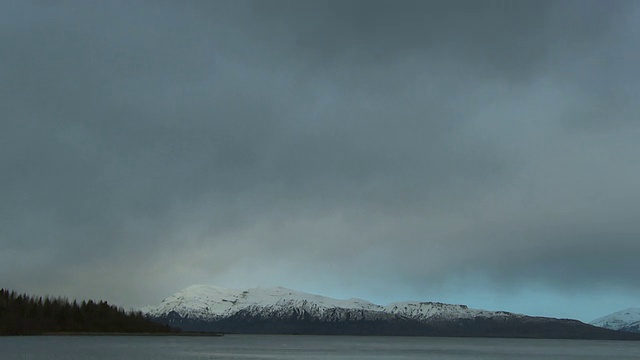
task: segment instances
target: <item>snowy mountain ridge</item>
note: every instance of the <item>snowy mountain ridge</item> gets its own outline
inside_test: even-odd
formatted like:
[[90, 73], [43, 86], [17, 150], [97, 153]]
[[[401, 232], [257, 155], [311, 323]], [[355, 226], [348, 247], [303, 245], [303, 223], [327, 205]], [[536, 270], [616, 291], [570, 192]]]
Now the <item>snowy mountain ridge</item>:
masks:
[[281, 287], [271, 288], [255, 288], [244, 290], [230, 289], [213, 286], [194, 285], [180, 291], [164, 299], [159, 305], [146, 307], [140, 310], [151, 317], [163, 317], [173, 313], [181, 317], [209, 321], [215, 321], [239, 314], [253, 316], [287, 318], [304, 316], [322, 321], [359, 320], [385, 320], [398, 317], [414, 319], [423, 322], [434, 320], [469, 319], [479, 317], [514, 317], [523, 316], [510, 313], [471, 309], [464, 305], [456, 305], [428, 302], [398, 302], [383, 306], [365, 300], [353, 298], [342, 300], [292, 290]]
[[577, 320], [527, 316], [505, 312], [471, 309], [464, 305], [456, 305], [433, 302], [409, 301], [391, 303], [385, 306], [360, 299], [335, 299], [279, 287], [272, 288], [230, 289], [215, 286], [195, 285], [179, 291], [163, 300], [159, 305], [145, 307], [140, 310], [153, 320], [184, 331], [242, 334], [297, 334], [320, 335], [376, 335], [399, 336], [458, 336], [515, 337], [594, 339], [629, 339], [640, 340], [640, 334], [616, 331], [585, 324]]
[[629, 308], [605, 316], [597, 319], [591, 322], [592, 325], [614, 330], [619, 330], [633, 332], [640, 332], [640, 308]]

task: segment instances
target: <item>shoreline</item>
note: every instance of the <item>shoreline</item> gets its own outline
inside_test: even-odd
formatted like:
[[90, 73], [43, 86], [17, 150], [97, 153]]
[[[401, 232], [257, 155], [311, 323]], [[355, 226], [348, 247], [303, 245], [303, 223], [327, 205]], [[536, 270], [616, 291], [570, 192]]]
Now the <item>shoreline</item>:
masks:
[[44, 333], [37, 334], [15, 335], [12, 336], [154, 336], [169, 336], [192, 337], [220, 337], [224, 336], [224, 333], [205, 332], [180, 332], [158, 333], [137, 333], [115, 332], [48, 332]]

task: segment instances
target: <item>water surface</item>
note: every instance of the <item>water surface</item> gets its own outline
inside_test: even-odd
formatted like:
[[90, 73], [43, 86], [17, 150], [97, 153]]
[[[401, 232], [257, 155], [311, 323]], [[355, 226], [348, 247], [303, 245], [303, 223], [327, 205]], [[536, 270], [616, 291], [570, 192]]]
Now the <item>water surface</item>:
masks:
[[558, 340], [460, 338], [398, 337], [309, 336], [252, 335], [228, 335], [223, 337], [169, 337], [137, 336], [55, 336], [33, 337], [0, 337], [0, 358], [10, 360], [129, 360], [218, 359], [222, 360], [263, 359], [440, 359], [446, 360], [481, 359], [640, 359], [640, 342], [626, 341]]

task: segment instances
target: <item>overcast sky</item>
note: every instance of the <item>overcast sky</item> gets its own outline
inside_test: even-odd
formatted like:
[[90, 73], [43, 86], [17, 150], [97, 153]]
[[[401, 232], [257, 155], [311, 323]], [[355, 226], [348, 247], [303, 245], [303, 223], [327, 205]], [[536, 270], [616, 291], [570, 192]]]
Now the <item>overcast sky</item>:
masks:
[[640, 303], [640, 2], [632, 1], [202, 1], [3, 1], [0, 7], [0, 286], [31, 293], [102, 299], [127, 307], [151, 304], [191, 284], [209, 284], [235, 288], [279, 286], [341, 298], [360, 297], [379, 303], [402, 300], [445, 301], [480, 308], [589, 320]]

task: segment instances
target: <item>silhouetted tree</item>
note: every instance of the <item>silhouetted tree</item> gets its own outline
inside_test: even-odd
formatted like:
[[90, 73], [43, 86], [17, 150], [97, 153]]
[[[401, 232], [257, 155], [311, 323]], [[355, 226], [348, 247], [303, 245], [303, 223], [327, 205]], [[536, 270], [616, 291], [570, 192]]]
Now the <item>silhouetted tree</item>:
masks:
[[75, 300], [71, 303], [67, 298], [37, 297], [21, 294], [5, 289], [0, 289], [0, 335], [14, 335], [37, 334], [55, 332], [119, 332], [126, 333], [141, 332], [156, 333], [173, 331], [168, 326], [155, 323], [145, 317], [139, 312], [127, 312], [123, 309], [109, 304], [105, 301], [95, 302], [91, 300], [79, 303]]

